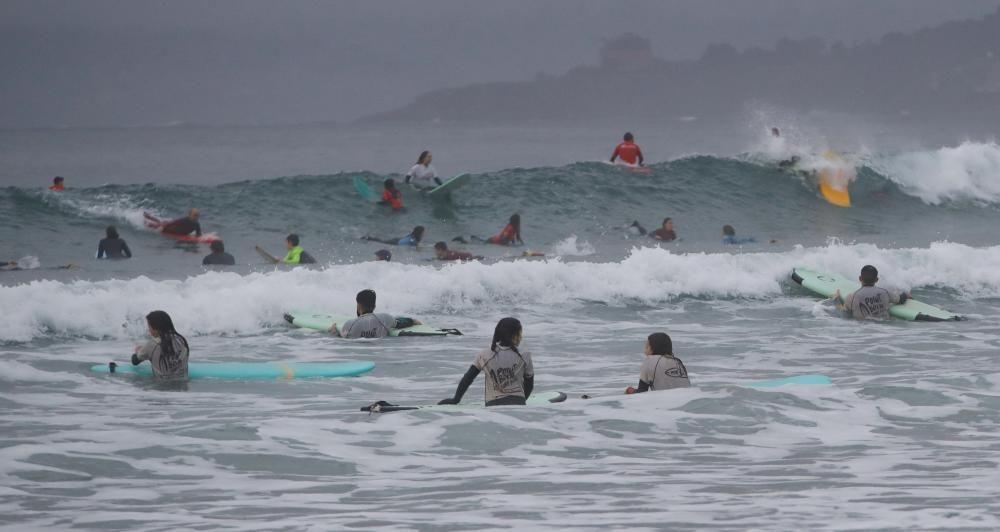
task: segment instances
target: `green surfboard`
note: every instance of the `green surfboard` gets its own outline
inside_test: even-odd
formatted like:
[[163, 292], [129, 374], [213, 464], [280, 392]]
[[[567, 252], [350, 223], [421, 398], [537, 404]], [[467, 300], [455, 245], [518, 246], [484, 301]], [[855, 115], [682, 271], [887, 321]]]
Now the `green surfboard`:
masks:
[[353, 182], [355, 189], [361, 197], [368, 201], [373, 202], [377, 201], [378, 197], [374, 190], [369, 186], [361, 176], [354, 176]]
[[[332, 324], [336, 323], [340, 325], [354, 318], [347, 316], [338, 316], [329, 314], [301, 311], [294, 311], [284, 314], [284, 319], [293, 326], [303, 328], [325, 332], [329, 331]], [[423, 324], [410, 327], [390, 330], [390, 336], [394, 337], [417, 336], [434, 336], [461, 335], [462, 333], [456, 329], [443, 329]]]
[[[831, 297], [839, 290], [842, 296], [846, 296], [860, 288], [860, 282], [834, 274], [826, 273], [804, 268], [793, 268], [791, 277], [794, 282], [819, 295], [827, 298]], [[958, 321], [964, 319], [962, 316], [913, 299], [907, 299], [904, 304], [894, 305], [890, 308], [890, 314], [897, 318], [912, 321]]]
[[471, 178], [470, 174], [461, 174], [453, 177], [427, 192], [427, 197], [437, 200], [447, 199], [453, 191], [466, 184]]

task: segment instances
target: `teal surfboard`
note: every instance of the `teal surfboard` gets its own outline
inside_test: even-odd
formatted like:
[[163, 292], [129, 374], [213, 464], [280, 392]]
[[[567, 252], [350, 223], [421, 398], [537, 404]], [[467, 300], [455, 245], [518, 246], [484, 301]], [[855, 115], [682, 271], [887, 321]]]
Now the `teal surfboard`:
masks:
[[[189, 363], [189, 379], [269, 380], [283, 380], [305, 378], [356, 376], [372, 370], [376, 365], [369, 361], [347, 361], [343, 362], [254, 362], [232, 363]], [[146, 362], [134, 367], [129, 361], [118, 364], [112, 363], [91, 366], [91, 371], [99, 373], [134, 374], [152, 376], [152, 366]]]
[[377, 201], [378, 197], [375, 192], [365, 181], [361, 176], [354, 176], [353, 180], [354, 188], [362, 198], [368, 201], [373, 202]]
[[[294, 311], [284, 314], [284, 320], [296, 327], [327, 332], [335, 322], [339, 325], [354, 318], [347, 316], [338, 316], [329, 314], [300, 311]], [[434, 336], [461, 335], [462, 333], [456, 329], [443, 329], [423, 324], [410, 327], [390, 330], [390, 336], [396, 337], [403, 336]]]
[[[860, 282], [834, 274], [826, 273], [804, 268], [793, 268], [791, 276], [792, 280], [807, 289], [823, 297], [830, 298], [839, 290], [844, 297], [860, 288]], [[890, 308], [890, 314], [897, 318], [912, 321], [958, 321], [964, 319], [962, 316], [913, 299], [908, 299], [904, 304], [894, 305]]]
[[832, 384], [831, 380], [828, 376], [819, 374], [806, 374], [777, 379], [757, 381], [735, 385], [740, 386], [758, 388], [773, 388], [788, 385], [816, 385], [814, 384], [825, 385]]
[[468, 183], [471, 177], [469, 174], [461, 174], [453, 177], [427, 192], [428, 197], [435, 200], [448, 198], [451, 192]]
[[[441, 405], [435, 404], [404, 406], [391, 404], [384, 401], [380, 401], [360, 408], [361, 411], [374, 413], [410, 410], [442, 410], [447, 411], [485, 409], [485, 404], [480, 398], [455, 405]], [[541, 393], [533, 394], [526, 400], [526, 406], [541, 406], [565, 401], [567, 398], [566, 394], [559, 392], [543, 392]]]

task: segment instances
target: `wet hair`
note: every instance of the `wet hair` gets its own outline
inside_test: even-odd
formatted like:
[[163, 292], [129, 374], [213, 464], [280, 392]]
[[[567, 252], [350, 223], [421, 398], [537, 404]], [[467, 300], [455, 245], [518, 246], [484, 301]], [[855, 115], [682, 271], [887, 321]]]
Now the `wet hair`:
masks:
[[722, 230], [724, 235], [729, 236], [735, 236], [735, 230], [732, 226], [727, 224], [723, 226]]
[[374, 311], [376, 304], [376, 292], [370, 289], [366, 289], [359, 292], [356, 296], [356, 302], [366, 313]]
[[661, 228], [664, 224], [665, 226], [667, 223], [672, 221], [672, 218], [668, 217], [664, 218], [661, 224]]
[[58, 184], [64, 181], [64, 178], [60, 176], [57, 176], [53, 178], [53, 184]]
[[389, 189], [391, 189], [395, 188], [395, 182], [393, 178], [386, 178], [384, 182], [384, 188]]
[[294, 246], [298, 246], [300, 242], [300, 238], [297, 234], [291, 233], [293, 234], [289, 234], [286, 238], [286, 241], [291, 243]]
[[392, 256], [390, 251], [386, 249], [381, 249], [377, 251], [376, 250], [375, 255], [377, 260], [390, 261]]
[[215, 253], [221, 253], [225, 251], [224, 244], [222, 240], [216, 240], [211, 242], [210, 247], [211, 251]]
[[860, 276], [861, 280], [863, 284], [868, 285], [872, 285], [876, 283], [878, 278], [878, 270], [874, 266], [870, 265], [866, 265], [861, 269]]
[[430, 154], [430, 150], [425, 150], [420, 153], [420, 154], [417, 161], [417, 164], [422, 164], [425, 158]]
[[634, 137], [632, 133], [630, 132], [626, 132], [623, 137], [624, 140], [627, 141], [633, 141], [634, 139]]
[[440, 242], [435, 243], [434, 248], [436, 250], [440, 250], [444, 251], [448, 250], [447, 244], [443, 241], [438, 241]]
[[119, 238], [119, 235], [117, 231], [115, 226], [108, 226], [106, 229], [106, 234], [107, 238], [111, 239], [115, 239]]
[[673, 355], [672, 348], [672, 341], [668, 334], [662, 332], [658, 332], [649, 335], [647, 339], [648, 342], [654, 355]]
[[413, 236], [418, 243], [422, 240], [425, 230], [424, 226], [418, 224], [413, 230], [413, 231], [409, 234]]
[[181, 361], [181, 354], [175, 350], [175, 337], [179, 339], [186, 350], [190, 348], [186, 339], [176, 331], [170, 317], [165, 311], [159, 310], [155, 310], [146, 315], [147, 324], [159, 334], [161, 354], [159, 361], [159, 370], [163, 373], [170, 373], [175, 370]]
[[771, 134], [775, 137], [779, 137], [780, 135], [780, 130], [776, 127], [772, 127], [771, 130]]
[[491, 345], [491, 350], [495, 352], [498, 350], [498, 346], [508, 347], [518, 354], [513, 342], [513, 338], [522, 332], [522, 327], [520, 321], [512, 317], [507, 317], [500, 320], [496, 326]]

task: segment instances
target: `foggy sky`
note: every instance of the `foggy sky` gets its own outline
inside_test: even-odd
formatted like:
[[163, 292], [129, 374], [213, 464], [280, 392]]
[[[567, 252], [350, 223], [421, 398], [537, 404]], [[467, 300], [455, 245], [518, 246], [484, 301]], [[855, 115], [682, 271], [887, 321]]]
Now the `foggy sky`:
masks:
[[177, 122], [208, 124], [255, 124], [342, 121], [400, 106], [427, 90], [485, 81], [529, 80], [540, 72], [560, 74], [577, 65], [595, 63], [602, 41], [630, 30], [651, 40], [656, 55], [665, 59], [697, 58], [710, 42], [771, 47], [779, 38], [816, 36], [846, 43], [874, 40], [891, 31], [909, 31], [948, 20], [979, 17], [996, 9], [1000, 0], [945, 2], [938, 0], [692, 0], [688, 1], [504, 0], [498, 3], [455, 0], [321, 2], [245, 0], [205, 1], [5, 0], [0, 6], [0, 127], [101, 126], [162, 125]]

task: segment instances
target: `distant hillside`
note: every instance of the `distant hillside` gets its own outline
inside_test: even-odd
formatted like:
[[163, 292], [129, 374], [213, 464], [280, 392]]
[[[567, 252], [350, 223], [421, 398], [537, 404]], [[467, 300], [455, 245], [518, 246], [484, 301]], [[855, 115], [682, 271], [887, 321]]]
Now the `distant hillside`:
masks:
[[366, 117], [359, 122], [523, 123], [533, 121], [602, 121], [610, 119], [659, 120], [693, 117], [705, 118], [726, 116], [739, 111], [749, 102], [764, 102], [801, 110], [822, 110], [916, 119], [1000, 117], [1000, 10], [981, 19], [951, 22], [909, 34], [890, 33], [877, 42], [848, 47], [838, 42], [830, 45], [819, 38], [778, 41], [773, 49], [751, 48], [741, 51], [728, 44], [711, 44], [698, 61], [667, 62], [654, 57], [648, 40], [630, 33], [604, 44], [598, 66], [579, 66], [564, 74], [526, 82], [488, 83], [428, 92], [402, 108]]

